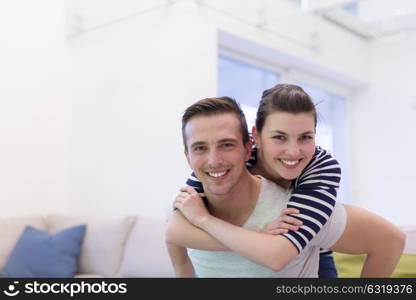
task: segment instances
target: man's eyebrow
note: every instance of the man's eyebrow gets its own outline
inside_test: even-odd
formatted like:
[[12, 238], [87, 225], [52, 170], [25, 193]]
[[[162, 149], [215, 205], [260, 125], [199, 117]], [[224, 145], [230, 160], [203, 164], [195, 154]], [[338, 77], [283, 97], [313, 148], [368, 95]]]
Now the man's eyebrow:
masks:
[[217, 142], [220, 143], [232, 142], [235, 143], [239, 141], [237, 139], [229, 138], [225, 138], [227, 139], [222, 139], [219, 141]]
[[304, 135], [315, 134], [315, 132], [313, 131], [307, 131], [302, 133], [299, 135]]
[[189, 146], [192, 148], [196, 146], [206, 145], [207, 143], [202, 141], [198, 141], [193, 143]]
[[[230, 142], [234, 143], [238, 143], [238, 140], [233, 138], [224, 138], [226, 139], [222, 139], [217, 142], [217, 144], [225, 143]], [[209, 143], [202, 141], [198, 141], [193, 143], [189, 146], [192, 148], [196, 146], [208, 145], [207, 144]]]

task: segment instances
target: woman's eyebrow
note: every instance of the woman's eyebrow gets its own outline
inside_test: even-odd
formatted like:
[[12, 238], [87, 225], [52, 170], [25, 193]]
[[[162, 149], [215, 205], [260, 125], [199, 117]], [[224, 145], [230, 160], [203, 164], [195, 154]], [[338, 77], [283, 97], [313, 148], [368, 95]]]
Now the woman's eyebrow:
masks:
[[[284, 135], [288, 135], [288, 133], [278, 130], [272, 130], [271, 133], [276, 133]], [[315, 134], [315, 132], [313, 131], [308, 131], [304, 132], [299, 134], [300, 135]]]
[[279, 130], [272, 130], [271, 133], [276, 133], [284, 135], [286, 135], [288, 134], [284, 132]]

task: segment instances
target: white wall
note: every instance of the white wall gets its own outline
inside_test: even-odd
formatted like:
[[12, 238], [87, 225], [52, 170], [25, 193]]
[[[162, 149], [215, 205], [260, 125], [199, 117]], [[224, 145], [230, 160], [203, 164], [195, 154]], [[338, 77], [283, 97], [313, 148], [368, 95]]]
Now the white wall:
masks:
[[364, 206], [388, 218], [397, 224], [414, 224], [414, 210], [416, 199], [413, 190], [416, 180], [414, 169], [416, 165], [416, 158], [414, 154], [416, 147], [415, 133], [416, 123], [416, 91], [415, 87], [416, 67], [416, 34], [408, 33], [405, 38], [388, 42], [376, 41], [372, 46], [371, 82], [368, 89], [358, 95], [351, 106], [353, 161], [353, 197], [357, 204]]
[[180, 117], [185, 108], [198, 99], [216, 94], [216, 61], [217, 51], [215, 27], [197, 18], [192, 4], [181, 3], [172, 7], [168, 7], [97, 30], [85, 33], [72, 39], [71, 48], [74, 54], [74, 89], [70, 166], [71, 181], [70, 194], [72, 208], [76, 213], [117, 214], [140, 214], [164, 216], [167, 200], [171, 201], [190, 173], [183, 152]]
[[141, 214], [163, 216], [166, 203], [183, 183], [189, 172], [183, 155], [180, 127], [180, 117], [184, 109], [195, 100], [216, 94], [217, 29], [265, 46], [266, 52], [277, 53], [275, 64], [293, 66], [311, 71], [321, 69], [316, 75], [346, 81], [352, 86], [371, 81], [372, 86], [351, 102], [351, 137], [353, 201], [380, 213], [399, 224], [413, 223], [409, 207], [413, 203], [405, 188], [415, 182], [409, 166], [414, 165], [412, 130], [415, 125], [415, 92], [411, 87], [415, 72], [410, 66], [416, 64], [412, 49], [416, 47], [415, 36], [393, 43], [377, 43], [372, 45], [318, 19], [320, 47], [314, 49], [302, 47], [270, 33], [266, 33], [208, 9], [201, 9], [186, 1], [138, 15], [66, 39], [64, 34], [65, 0], [26, 1], [19, 0], [0, 3], [0, 121], [1, 145], [0, 168], [2, 216], [55, 211], [101, 215]]
[[61, 212], [68, 209], [68, 131], [71, 114], [70, 106], [71, 94], [70, 82], [71, 74], [71, 60], [66, 41], [62, 33], [64, 28], [65, 12], [64, 2], [55, 0], [27, 1], [0, 1], [0, 169], [0, 216], [6, 216], [36, 213], [47, 211]]
[[190, 173], [183, 155], [180, 120], [183, 110], [195, 100], [216, 94], [216, 70], [217, 48], [215, 27], [196, 18], [195, 7], [185, 3], [155, 11], [73, 37], [68, 40], [65, 36], [66, 1], [2, 1], [0, 9], [1, 64], [0, 113], [1, 146], [0, 167], [2, 216], [38, 213], [62, 212], [103, 215], [141, 214], [161, 216], [165, 214], [165, 207]]

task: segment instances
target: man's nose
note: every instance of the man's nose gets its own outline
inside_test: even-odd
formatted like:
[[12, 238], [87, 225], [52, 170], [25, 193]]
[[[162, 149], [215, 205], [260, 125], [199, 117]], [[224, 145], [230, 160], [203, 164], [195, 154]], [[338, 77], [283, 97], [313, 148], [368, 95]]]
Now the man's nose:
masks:
[[209, 152], [208, 163], [211, 167], [216, 167], [222, 164], [223, 160], [223, 158], [220, 152], [221, 151], [213, 150]]

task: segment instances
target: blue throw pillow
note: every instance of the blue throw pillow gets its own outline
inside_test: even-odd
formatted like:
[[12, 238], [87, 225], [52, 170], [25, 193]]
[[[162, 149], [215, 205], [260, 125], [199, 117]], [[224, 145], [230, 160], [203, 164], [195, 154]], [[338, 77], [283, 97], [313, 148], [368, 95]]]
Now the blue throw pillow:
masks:
[[2, 277], [73, 277], [77, 269], [77, 261], [86, 230], [86, 225], [80, 225], [71, 227], [51, 235], [44, 231], [39, 230], [30, 226], [26, 227], [10, 256], [2, 272]]

